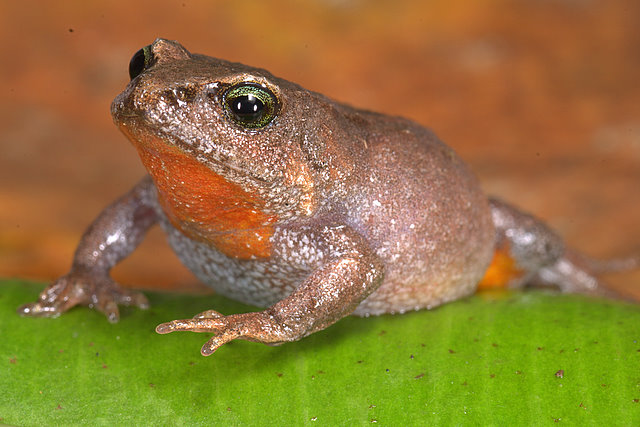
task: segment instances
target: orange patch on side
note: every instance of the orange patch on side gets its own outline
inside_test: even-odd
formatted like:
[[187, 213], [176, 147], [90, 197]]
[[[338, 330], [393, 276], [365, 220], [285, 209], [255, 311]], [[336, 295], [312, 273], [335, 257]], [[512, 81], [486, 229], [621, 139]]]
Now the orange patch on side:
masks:
[[482, 279], [478, 285], [478, 290], [482, 290], [500, 288], [506, 288], [511, 281], [520, 277], [523, 275], [524, 271], [518, 268], [516, 262], [510, 255], [508, 247], [496, 249], [492, 260]]
[[176, 147], [155, 136], [135, 135], [124, 124], [121, 129], [137, 148], [144, 165], [153, 179], [158, 191], [159, 201], [166, 215], [173, 225], [187, 236], [213, 245], [221, 252], [230, 257], [242, 259], [270, 257], [271, 252], [271, 237], [273, 233], [273, 224], [277, 218], [261, 211], [265, 203], [256, 195], [248, 193], [238, 185], [230, 182]]

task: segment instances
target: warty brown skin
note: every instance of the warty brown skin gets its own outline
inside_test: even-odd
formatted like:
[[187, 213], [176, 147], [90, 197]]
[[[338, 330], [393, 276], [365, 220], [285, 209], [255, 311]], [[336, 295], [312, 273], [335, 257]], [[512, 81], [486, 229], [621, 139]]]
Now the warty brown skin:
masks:
[[[588, 262], [570, 263], [561, 239], [539, 221], [499, 201], [486, 198], [473, 175], [452, 150], [428, 130], [408, 120], [355, 109], [271, 75], [267, 71], [191, 53], [175, 42], [159, 39], [132, 63], [134, 70], [130, 84], [112, 103], [113, 119], [138, 150], [149, 173], [135, 188], [105, 210], [82, 237], [71, 272], [50, 285], [37, 302], [20, 307], [20, 314], [55, 316], [80, 303], [103, 311], [111, 321], [118, 321], [118, 304], [147, 307], [144, 295], [122, 288], [108, 277], [110, 269], [134, 250], [152, 224], [161, 224], [175, 253], [196, 276], [222, 294], [247, 303], [267, 307], [264, 311], [224, 316], [211, 309], [191, 319], [173, 321], [157, 326], [159, 334], [182, 330], [216, 333], [202, 348], [202, 355], [209, 355], [226, 342], [238, 338], [271, 344], [293, 341], [325, 328], [348, 314], [373, 315], [433, 307], [474, 293], [498, 247], [504, 247], [523, 273], [508, 279], [508, 286], [521, 286], [528, 282], [553, 282], [568, 292], [599, 292], [599, 282], [588, 270]], [[248, 101], [245, 95], [233, 98], [234, 88], [260, 94], [273, 93], [273, 118], [266, 124], [248, 126], [233, 114], [234, 103]]]

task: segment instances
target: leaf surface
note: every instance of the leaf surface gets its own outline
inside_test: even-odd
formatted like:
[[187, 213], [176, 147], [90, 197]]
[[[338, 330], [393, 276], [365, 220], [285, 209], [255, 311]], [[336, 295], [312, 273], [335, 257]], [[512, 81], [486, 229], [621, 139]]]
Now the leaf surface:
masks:
[[4, 281], [0, 283], [0, 413], [0, 422], [19, 425], [85, 424], [98, 425], [164, 424], [283, 425], [363, 425], [377, 422], [386, 425], [417, 424], [550, 424], [557, 420], [582, 425], [640, 425], [640, 309], [637, 305], [541, 292], [482, 294], [429, 311], [367, 318], [347, 317], [333, 326], [300, 341], [276, 347], [241, 341], [225, 345], [211, 357], [201, 357], [199, 350], [209, 334], [177, 333], [161, 336], [153, 331], [158, 323], [195, 314], [210, 308], [228, 314], [255, 309], [221, 297], [150, 293], [151, 310], [122, 309], [120, 323], [110, 325], [103, 315], [81, 306], [56, 319], [21, 318], [14, 312], [17, 306], [35, 299], [43, 285], [16, 281]]

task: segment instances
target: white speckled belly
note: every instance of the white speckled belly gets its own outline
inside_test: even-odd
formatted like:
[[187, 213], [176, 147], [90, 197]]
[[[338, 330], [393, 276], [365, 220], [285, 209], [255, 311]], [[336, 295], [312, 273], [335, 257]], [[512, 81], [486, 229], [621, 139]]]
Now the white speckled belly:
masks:
[[[298, 233], [294, 236], [292, 232], [277, 228], [273, 240], [290, 242], [290, 247], [284, 248], [274, 244], [272, 257], [268, 259], [245, 260], [229, 258], [211, 246], [191, 239], [177, 230], [165, 219], [160, 223], [168, 236], [169, 244], [185, 266], [204, 283], [219, 293], [235, 300], [262, 307], [270, 306], [288, 296], [319, 264], [324, 254], [314, 251], [304, 242], [305, 236]], [[289, 254], [286, 261], [282, 255], [283, 249]], [[285, 233], [289, 239], [283, 239]], [[293, 257], [294, 252], [299, 255]]]

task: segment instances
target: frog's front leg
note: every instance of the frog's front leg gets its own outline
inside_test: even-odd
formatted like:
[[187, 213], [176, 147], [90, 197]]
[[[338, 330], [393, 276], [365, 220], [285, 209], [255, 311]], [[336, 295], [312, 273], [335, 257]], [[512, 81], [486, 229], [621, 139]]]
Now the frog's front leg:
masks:
[[201, 349], [202, 355], [207, 356], [211, 354], [224, 344], [235, 339], [241, 339], [275, 345], [291, 341], [295, 341], [314, 332], [325, 328], [353, 312], [358, 305], [381, 284], [384, 270], [380, 259], [361, 236], [348, 227], [343, 226], [325, 229], [322, 233], [322, 241], [317, 243], [318, 250], [322, 251], [325, 262], [309, 275], [307, 279], [286, 298], [263, 311], [225, 316], [213, 310], [207, 311], [196, 316], [192, 319], [176, 320], [158, 325], [156, 332], [164, 334], [176, 331], [211, 332], [216, 334]]
[[159, 220], [153, 206], [155, 189], [150, 179], [146, 177], [128, 193], [105, 209], [91, 225], [83, 236], [76, 251], [70, 272], [50, 284], [40, 295], [37, 301], [20, 307], [17, 313], [27, 316], [36, 316], [55, 317], [76, 305], [85, 305], [103, 312], [111, 322], [117, 322], [119, 318], [118, 304], [133, 305], [143, 308], [149, 307], [144, 294], [123, 288], [109, 277], [110, 269], [131, 253], [140, 243], [148, 229]]

